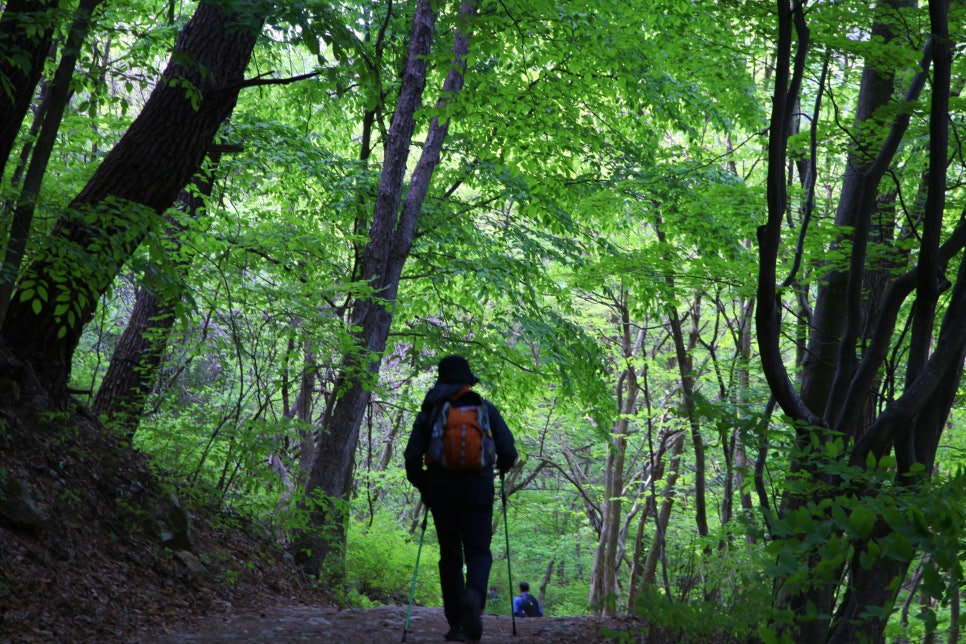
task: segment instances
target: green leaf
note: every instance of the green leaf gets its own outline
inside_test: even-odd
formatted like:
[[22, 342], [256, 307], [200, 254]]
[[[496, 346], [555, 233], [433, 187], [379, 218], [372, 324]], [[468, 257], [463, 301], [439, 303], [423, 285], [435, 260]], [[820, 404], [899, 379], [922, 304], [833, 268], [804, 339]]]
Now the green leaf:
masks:
[[880, 549], [878, 545], [875, 541], [870, 541], [866, 550], [859, 553], [860, 565], [867, 570], [871, 568], [879, 558]]
[[942, 577], [937, 569], [931, 565], [924, 566], [921, 589], [927, 596], [937, 600], [942, 598], [945, 593], [945, 584]]

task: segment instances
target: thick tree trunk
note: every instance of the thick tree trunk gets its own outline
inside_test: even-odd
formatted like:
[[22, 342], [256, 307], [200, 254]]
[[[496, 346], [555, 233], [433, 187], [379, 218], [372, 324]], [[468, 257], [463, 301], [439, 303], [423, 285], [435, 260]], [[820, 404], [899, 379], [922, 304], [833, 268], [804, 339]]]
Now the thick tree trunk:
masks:
[[[869, 563], [861, 561], [861, 554], [868, 551], [869, 544], [874, 540], [891, 533], [894, 529], [880, 521], [872, 535], [855, 544], [856, 553], [851, 564], [852, 577], [848, 592], [835, 617], [834, 629], [829, 641], [843, 644], [861, 640], [876, 642], [884, 641], [884, 630], [901, 585], [900, 580], [907, 573], [910, 561], [881, 557]], [[914, 488], [934, 470], [936, 452], [948, 414], [957, 394], [962, 376], [962, 367], [966, 352], [966, 342], [960, 339], [958, 348], [949, 349], [955, 352], [944, 374], [937, 379], [941, 382], [926, 399], [922, 410], [911, 424], [910, 439], [905, 445], [896, 445], [898, 471], [897, 486]], [[948, 333], [951, 327], [961, 326], [962, 312], [953, 312], [944, 319], [940, 334]], [[966, 276], [966, 259], [960, 267], [956, 298], [963, 302], [966, 298], [966, 289], [962, 286]], [[857, 618], [871, 607], [878, 609], [872, 613], [883, 617]], [[922, 464], [922, 474], [914, 475], [909, 471], [913, 464]]]
[[[790, 391], [790, 383], [783, 383], [788, 389], [781, 391], [782, 396], [792, 394], [794, 402], [778, 400], [784, 409], [791, 407], [792, 417], [806, 419], [809, 425], [799, 431], [806, 441], [810, 431], [827, 424], [824, 411], [835, 371], [827, 367], [836, 363], [838, 345], [844, 323], [845, 307], [825, 305], [835, 297], [844, 298], [847, 275], [841, 271], [834, 271], [826, 275], [820, 290], [813, 320], [814, 327], [803, 367], [803, 393], [800, 399]], [[770, 167], [774, 170], [769, 179], [769, 212], [784, 212], [787, 206], [784, 185], [783, 162], [787, 137], [794, 132], [794, 122], [788, 107], [798, 101], [798, 91], [809, 39], [800, 8], [793, 9], [789, 3], [779, 2], [783, 37], [781, 69], [776, 76], [776, 97], [772, 120], [770, 143]], [[868, 150], [848, 160], [848, 171], [839, 206], [839, 216], [854, 220], [856, 191], [850, 188], [850, 182], [862, 177], [860, 168], [868, 164]], [[793, 38], [793, 23], [798, 39], [794, 70], [790, 77], [788, 72]], [[771, 307], [771, 298], [760, 297], [759, 312]], [[764, 324], [764, 315], [759, 315], [759, 327], [770, 329], [770, 325]], [[872, 114], [867, 105], [859, 108], [859, 113]], [[868, 91], [860, 97], [860, 104], [869, 101]], [[887, 92], [880, 100], [887, 101], [892, 95]], [[769, 332], [767, 336], [770, 342], [773, 336]], [[824, 366], [820, 369], [814, 367], [819, 364]], [[777, 96], [781, 92], [781, 101]]]
[[[233, 110], [261, 24], [254, 16], [229, 16], [212, 4], [202, 3], [180, 34], [168, 66], [141, 113], [103, 161], [81, 193], [73, 200], [37, 253], [37, 259], [25, 269], [2, 329], [2, 336], [12, 350], [31, 367], [40, 390], [48, 390], [58, 398], [65, 394], [72, 356], [84, 326], [92, 318], [96, 304], [160, 213], [171, 205], [199, 167], [220, 125]], [[22, 387], [26, 395], [38, 388]]]
[[[803, 367], [802, 400], [815, 413], [831, 421], [838, 413], [832, 397], [836, 380], [840, 383], [854, 375], [855, 365], [840, 363], [841, 343], [849, 337], [855, 338], [854, 332], [846, 335], [847, 325], [858, 328], [863, 310], [861, 294], [857, 304], [850, 301], [856, 297], [854, 290], [850, 292], [848, 283], [855, 278], [853, 272], [830, 271], [822, 281], [816, 300], [812, 322], [813, 326]], [[878, 205], [877, 197], [879, 185], [894, 154], [880, 142], [867, 140], [850, 150], [836, 214], [836, 225], [848, 229], [867, 230]], [[877, 111], [891, 101], [896, 74], [884, 72], [871, 65], [863, 71], [855, 118], [857, 125], [869, 121]], [[880, 21], [872, 26], [872, 34], [888, 43], [897, 36]], [[892, 7], [911, 6], [915, 0], [889, 0], [886, 4]], [[866, 240], [862, 239], [859, 249], [864, 249]], [[834, 370], [828, 365], [838, 365]], [[918, 92], [909, 99], [917, 98]]]
[[165, 348], [167, 335], [174, 321], [174, 309], [170, 304], [164, 303], [148, 288], [141, 286], [137, 291], [134, 306], [127, 325], [119, 340], [102, 382], [93, 401], [92, 410], [95, 414], [102, 416], [115, 431], [129, 441], [133, 440], [144, 404], [153, 382]]
[[[306, 488], [306, 496], [313, 500], [307, 530], [297, 538], [297, 559], [310, 575], [323, 575], [330, 584], [339, 587], [345, 580], [345, 553], [346, 531], [359, 431], [368, 403], [370, 390], [377, 376], [393, 319], [392, 305], [395, 300], [402, 271], [414, 237], [417, 218], [439, 158], [449, 124], [433, 118], [419, 159], [413, 171], [405, 201], [402, 205], [403, 182], [415, 125], [415, 114], [420, 105], [426, 79], [427, 59], [435, 30], [436, 13], [430, 0], [419, 0], [414, 14], [409, 53], [396, 110], [388, 133], [383, 170], [360, 274], [373, 287], [373, 294], [354, 303], [350, 317], [351, 324], [358, 329], [358, 349], [343, 357], [335, 390], [337, 398], [321, 432], [316, 457]], [[443, 86], [443, 97], [452, 96], [462, 89], [468, 43], [466, 24], [475, 13], [475, 4], [465, 0], [460, 7], [461, 27], [457, 30], [453, 48], [454, 60]]]

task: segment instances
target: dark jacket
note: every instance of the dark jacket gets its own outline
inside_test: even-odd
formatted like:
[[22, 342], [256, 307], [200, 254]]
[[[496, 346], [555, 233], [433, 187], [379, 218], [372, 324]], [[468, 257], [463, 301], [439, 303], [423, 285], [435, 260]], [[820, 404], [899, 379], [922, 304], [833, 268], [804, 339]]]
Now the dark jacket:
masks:
[[[493, 502], [494, 490], [494, 472], [490, 470], [467, 473], [449, 472], [434, 464], [425, 465], [424, 461], [431, 437], [433, 416], [443, 401], [458, 393], [466, 385], [438, 382], [426, 394], [414, 423], [404, 454], [406, 472], [409, 482], [418, 489], [426, 502], [431, 505], [435, 501], [445, 502], [451, 498], [467, 503], [489, 504]], [[512, 467], [517, 457], [513, 436], [496, 407], [473, 391], [469, 391], [453, 401], [454, 405], [472, 405], [481, 403], [486, 406], [496, 450], [498, 471], [504, 472]]]

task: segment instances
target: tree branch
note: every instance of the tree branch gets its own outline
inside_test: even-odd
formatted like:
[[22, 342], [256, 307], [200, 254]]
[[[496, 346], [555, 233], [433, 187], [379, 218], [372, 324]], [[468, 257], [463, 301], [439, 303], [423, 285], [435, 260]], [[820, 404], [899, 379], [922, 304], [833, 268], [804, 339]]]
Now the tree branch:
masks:
[[250, 79], [246, 79], [240, 82], [221, 86], [213, 89], [210, 93], [217, 93], [229, 91], [236, 91], [251, 87], [270, 85], [287, 85], [311, 78], [321, 75], [321, 70], [285, 78], [264, 78], [269, 74], [274, 72], [266, 72]]
[[[797, 3], [793, 6], [784, 0], [778, 3], [779, 33], [776, 62], [775, 86], [769, 132], [767, 193], [768, 211], [767, 223], [758, 228], [759, 263], [756, 323], [762, 366], [770, 388], [783, 411], [795, 421], [803, 422], [810, 426], [822, 426], [825, 422], [809, 409], [796, 391], [784, 364], [780, 343], [780, 321], [778, 313], [777, 272], [777, 257], [781, 242], [781, 228], [787, 205], [784, 168], [789, 127], [790, 110], [795, 98], [804, 65], [804, 54], [808, 46], [808, 31], [802, 19], [795, 19], [794, 13], [801, 13], [802, 7]], [[798, 51], [795, 57], [795, 73], [790, 75], [793, 21], [799, 32]]]

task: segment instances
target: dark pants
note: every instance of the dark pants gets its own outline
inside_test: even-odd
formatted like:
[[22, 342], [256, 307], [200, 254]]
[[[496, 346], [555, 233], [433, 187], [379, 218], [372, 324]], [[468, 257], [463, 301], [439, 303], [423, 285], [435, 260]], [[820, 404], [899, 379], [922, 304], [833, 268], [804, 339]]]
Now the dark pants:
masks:
[[[480, 600], [480, 610], [485, 604], [489, 573], [493, 562], [490, 548], [493, 504], [468, 504], [449, 499], [441, 499], [432, 504], [431, 508], [440, 548], [439, 571], [445, 616], [451, 628], [460, 628], [462, 623], [460, 604], [464, 589], [473, 589]], [[464, 580], [463, 567], [466, 563], [466, 575]]]

